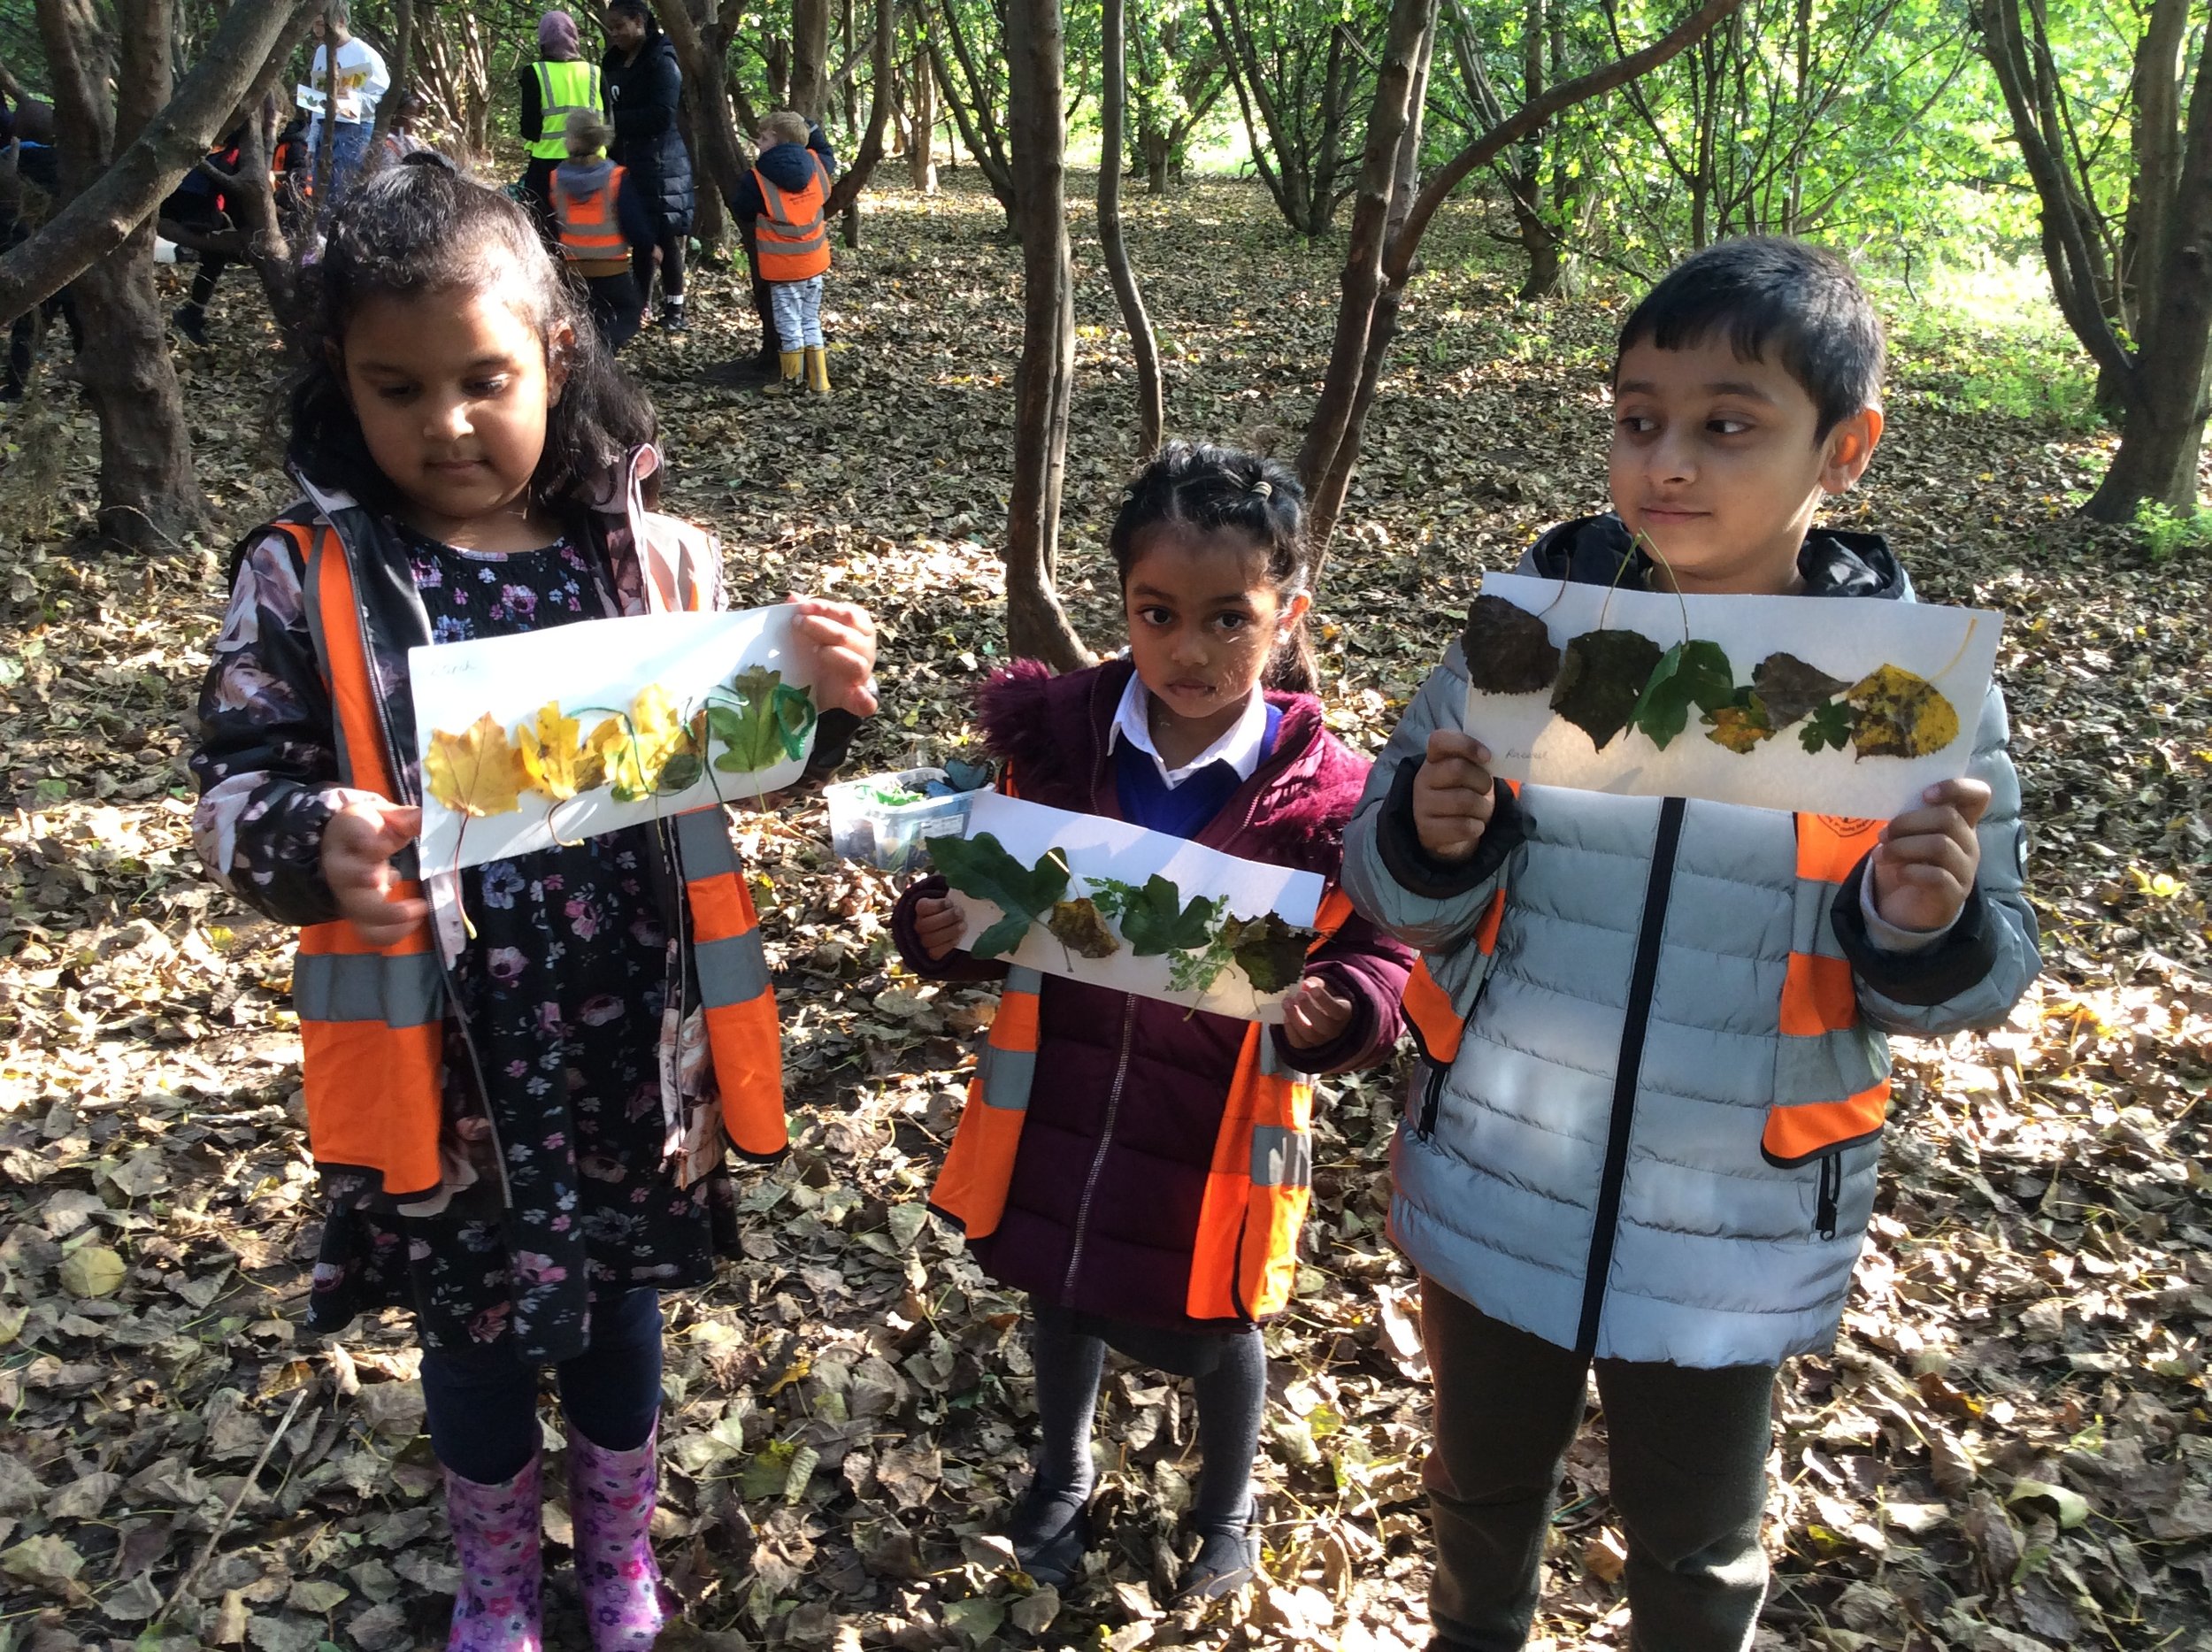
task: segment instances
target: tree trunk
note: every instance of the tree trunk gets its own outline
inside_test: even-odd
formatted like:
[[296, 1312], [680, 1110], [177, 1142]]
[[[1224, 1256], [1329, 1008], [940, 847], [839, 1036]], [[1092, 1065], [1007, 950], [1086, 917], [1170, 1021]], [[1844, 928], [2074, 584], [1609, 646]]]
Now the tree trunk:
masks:
[[792, 64], [788, 94], [788, 105], [812, 122], [820, 123], [826, 116], [829, 70], [829, 0], [793, 0]]
[[1063, 672], [1088, 665], [1090, 657], [1071, 625], [1055, 591], [1058, 527], [1071, 396], [1074, 349], [1072, 280], [1064, 206], [1064, 45], [1061, 0], [1018, 0], [1009, 8], [1006, 42], [1010, 75], [1010, 116], [1016, 222], [1023, 242], [1025, 337], [1016, 377], [1015, 442], [1006, 562], [1008, 649], [1015, 657], [1037, 658]]
[[1416, 190], [1417, 143], [1404, 142], [1417, 119], [1405, 102], [1425, 59], [1427, 42], [1409, 54], [1403, 45], [1418, 20], [1425, 24], [1433, 0], [1394, 0], [1386, 58], [1378, 80], [1342, 288], [1336, 335], [1326, 378], [1301, 452], [1298, 469], [1309, 499], [1309, 531], [1324, 548], [1333, 533], [1356, 465], [1366, 409], [1371, 402], [1395, 327], [1398, 308], [1423, 237], [1436, 211], [1471, 170], [1485, 166], [1561, 112], [1648, 72], [1698, 40], [1741, 0], [1708, 0], [1661, 40], [1583, 76], [1560, 82], [1467, 145]]
[[726, 76], [719, 53], [710, 52], [689, 9], [690, 0], [669, 0], [656, 9], [678, 58], [693, 113], [694, 135], [700, 141], [693, 151], [709, 186], [727, 199], [733, 196], [748, 169], [742, 158], [730, 104], [724, 89]]
[[[912, 105], [907, 147], [910, 187], [926, 195], [935, 195], [939, 186], [934, 156], [936, 112], [934, 76], [928, 63], [926, 41], [918, 49], [914, 70], [910, 76]], [[917, 9], [918, 27], [926, 31], [926, 18]]]
[[[324, 40], [319, 48], [324, 55], [323, 104], [316, 127], [318, 141], [312, 158], [312, 197], [317, 222], [326, 221], [331, 210], [337, 103], [337, 86], [335, 32], [338, 19], [336, 5], [326, 3], [323, 10]], [[310, 80], [311, 84], [313, 53], [310, 52]], [[320, 238], [311, 236], [311, 245]]]
[[380, 141], [388, 134], [411, 85], [414, 16], [414, 0], [393, 0], [392, 50], [388, 65], [390, 82], [388, 90], [379, 101], [373, 121], [372, 142]]
[[1125, 0], [1102, 0], [1101, 128], [1102, 158], [1098, 181], [1097, 221], [1102, 253], [1130, 338], [1138, 376], [1138, 424], [1141, 452], [1148, 456], [1159, 448], [1164, 428], [1164, 399], [1156, 342], [1127, 252], [1120, 217], [1121, 176], [1125, 162], [1125, 126], [1126, 98], [1125, 32]]
[[[154, 224], [143, 217], [116, 247], [76, 277], [71, 291], [85, 334], [75, 369], [101, 429], [99, 533], [104, 541], [127, 549], [173, 549], [204, 518], [204, 502], [196, 483], [181, 392], [170, 356], [153, 277]], [[155, 121], [170, 101], [172, 15], [169, 0], [124, 0], [115, 8], [119, 37], [111, 119], [97, 123], [105, 130], [67, 130], [103, 101], [101, 88], [80, 83], [65, 98], [57, 85], [57, 134], [65, 153], [108, 163], [108, 148], [124, 151]], [[89, 10], [48, 2], [39, 8], [50, 59], [62, 75], [80, 76], [93, 57]], [[92, 181], [81, 168], [64, 188], [81, 189]]]

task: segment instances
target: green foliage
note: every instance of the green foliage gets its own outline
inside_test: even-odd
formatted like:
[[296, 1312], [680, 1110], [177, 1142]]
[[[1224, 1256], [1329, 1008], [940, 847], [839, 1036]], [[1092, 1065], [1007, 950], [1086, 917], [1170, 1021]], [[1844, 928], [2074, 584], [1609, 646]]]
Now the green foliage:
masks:
[[2105, 422], [2097, 407], [2094, 367], [2069, 334], [2056, 329], [2022, 326], [1967, 330], [1924, 311], [1898, 330], [1894, 342], [1916, 363], [1907, 387], [1950, 412], [2016, 419], [2057, 434], [2088, 435], [2102, 430]]
[[1104, 883], [1094, 896], [1102, 910], [1112, 911], [1133, 955], [1144, 957], [1203, 948], [1210, 938], [1223, 903], [1217, 898], [1194, 897], [1186, 905], [1178, 887], [1164, 875], [1156, 873], [1140, 888], [1118, 881]]
[[1004, 916], [984, 931], [968, 949], [973, 957], [992, 957], [1014, 951], [1033, 923], [1053, 908], [1066, 889], [1070, 875], [1064, 856], [1058, 849], [1048, 849], [1033, 866], [1025, 866], [1009, 853], [993, 834], [984, 833], [971, 838], [940, 837], [930, 840], [932, 860], [955, 890], [997, 906]]
[[2164, 564], [2184, 551], [2196, 552], [2212, 550], [2212, 508], [2199, 504], [2185, 512], [2178, 512], [2164, 505], [2146, 500], [2139, 507], [2134, 522], [2148, 557], [2155, 564]]
[[1713, 712], [1733, 701], [1736, 693], [1732, 666], [1718, 644], [1704, 639], [1676, 644], [1663, 656], [1647, 681], [1630, 718], [1631, 725], [1642, 732], [1663, 750], [1685, 729], [1692, 704], [1703, 712]]

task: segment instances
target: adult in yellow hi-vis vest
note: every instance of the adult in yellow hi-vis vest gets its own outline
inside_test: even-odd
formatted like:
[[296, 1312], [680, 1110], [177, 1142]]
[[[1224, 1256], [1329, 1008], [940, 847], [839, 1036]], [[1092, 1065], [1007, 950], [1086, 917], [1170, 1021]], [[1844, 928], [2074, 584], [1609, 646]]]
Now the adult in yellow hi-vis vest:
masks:
[[1249, 1479], [1267, 1370], [1256, 1322], [1292, 1302], [1312, 1179], [1314, 1077], [1371, 1063], [1395, 1043], [1408, 952], [1377, 934], [1333, 887], [1340, 824], [1363, 781], [1366, 763], [1326, 733], [1302, 642], [1311, 565], [1296, 481], [1280, 466], [1248, 454], [1173, 443], [1133, 481], [1110, 540], [1130, 613], [1131, 657], [1055, 679], [1026, 662], [991, 680], [977, 708], [988, 748], [1010, 765], [1002, 785], [1030, 802], [1118, 818], [1242, 857], [1321, 874], [1325, 892], [1310, 949], [1276, 965], [1290, 991], [1281, 1026], [1264, 1026], [966, 955], [942, 879], [920, 883], [900, 903], [894, 934], [909, 965], [942, 980], [1004, 980], [999, 1006], [931, 1203], [961, 1228], [985, 1271], [1030, 1296], [1039, 1418], [1035, 1480], [1005, 1528], [1024, 1568], [1041, 1581], [1065, 1582], [1087, 1547], [1092, 1410], [1105, 1348], [1194, 1381], [1202, 1456], [1188, 1518], [1200, 1548], [1176, 1587], [1187, 1600], [1231, 1594], [1256, 1575]]
[[530, 158], [520, 187], [523, 200], [536, 217], [549, 245], [555, 244], [557, 234], [551, 210], [550, 181], [553, 172], [566, 158], [565, 137], [571, 116], [585, 112], [603, 120], [609, 115], [603, 70], [582, 58], [578, 27], [567, 12], [557, 10], [543, 13], [537, 27], [538, 58], [521, 65], [518, 72], [520, 133]]

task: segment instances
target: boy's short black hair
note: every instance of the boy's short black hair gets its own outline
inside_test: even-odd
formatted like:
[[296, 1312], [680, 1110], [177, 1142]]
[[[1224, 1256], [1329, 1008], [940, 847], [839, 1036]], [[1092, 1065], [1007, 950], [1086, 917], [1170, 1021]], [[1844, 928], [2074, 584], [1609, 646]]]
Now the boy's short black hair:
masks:
[[1613, 375], [1617, 383], [1620, 357], [1647, 338], [1662, 350], [1694, 347], [1723, 329], [1740, 359], [1760, 360], [1771, 345], [1784, 367], [1806, 390], [1819, 411], [1816, 441], [1878, 398], [1886, 356], [1882, 324], [1846, 261], [1828, 250], [1786, 237], [1758, 236], [1723, 241], [1680, 262], [1652, 288], [1626, 319], [1619, 337]]

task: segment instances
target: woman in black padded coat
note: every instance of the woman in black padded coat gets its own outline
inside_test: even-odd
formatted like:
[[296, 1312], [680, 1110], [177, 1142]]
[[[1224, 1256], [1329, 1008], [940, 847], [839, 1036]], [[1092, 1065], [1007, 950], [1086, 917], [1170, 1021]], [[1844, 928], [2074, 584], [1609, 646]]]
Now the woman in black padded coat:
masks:
[[[663, 296], [660, 325], [670, 331], [684, 331], [684, 259], [695, 204], [693, 166], [677, 122], [682, 77], [672, 43], [664, 36], [647, 0], [612, 0], [604, 26], [610, 46], [603, 63], [604, 87], [616, 134], [611, 157], [627, 170], [630, 184], [655, 219]], [[635, 256], [634, 271], [641, 295], [649, 301], [653, 277], [652, 262], [642, 251]]]

